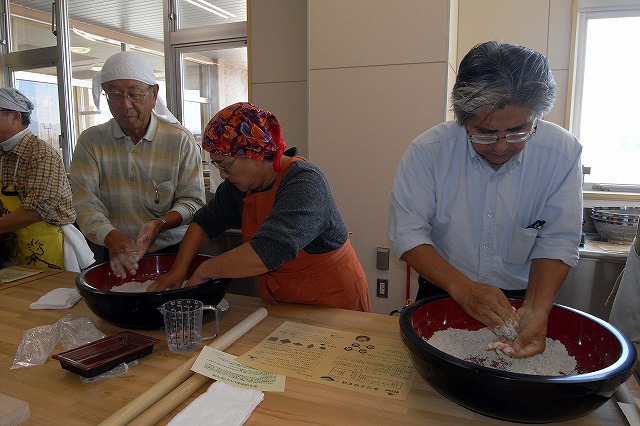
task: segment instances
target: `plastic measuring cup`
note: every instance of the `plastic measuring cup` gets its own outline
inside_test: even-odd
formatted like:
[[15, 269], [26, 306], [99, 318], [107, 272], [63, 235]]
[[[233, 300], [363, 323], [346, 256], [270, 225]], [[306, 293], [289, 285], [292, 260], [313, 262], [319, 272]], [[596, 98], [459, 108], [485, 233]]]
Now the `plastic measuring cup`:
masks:
[[[200, 345], [203, 340], [211, 340], [217, 337], [219, 330], [218, 318], [219, 316], [218, 310], [215, 306], [209, 305], [204, 305], [201, 301], [193, 299], [176, 299], [178, 300], [169, 301], [158, 307], [164, 318], [165, 330], [169, 350], [173, 352], [186, 352], [196, 350]], [[215, 334], [211, 336], [202, 337], [203, 310], [213, 310], [215, 314]]]

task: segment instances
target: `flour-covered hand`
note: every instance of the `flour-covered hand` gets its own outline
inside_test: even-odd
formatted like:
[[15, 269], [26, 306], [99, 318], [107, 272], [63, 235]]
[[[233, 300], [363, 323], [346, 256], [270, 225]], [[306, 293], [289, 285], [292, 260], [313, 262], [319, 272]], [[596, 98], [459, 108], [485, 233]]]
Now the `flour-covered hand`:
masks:
[[110, 258], [110, 265], [111, 269], [117, 277], [123, 278], [128, 275], [126, 274], [135, 275], [138, 269], [138, 261], [140, 258], [137, 246], [132, 242], [131, 246], [127, 249], [121, 252], [115, 256]]

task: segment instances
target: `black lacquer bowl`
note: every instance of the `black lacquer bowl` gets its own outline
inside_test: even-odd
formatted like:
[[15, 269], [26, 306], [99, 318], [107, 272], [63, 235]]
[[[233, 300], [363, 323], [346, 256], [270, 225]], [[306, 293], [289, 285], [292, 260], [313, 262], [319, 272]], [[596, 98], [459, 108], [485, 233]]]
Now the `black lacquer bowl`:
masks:
[[[139, 268], [136, 275], [120, 278], [114, 275], [111, 270], [108, 262], [94, 266], [84, 271], [76, 277], [75, 283], [79, 292], [92, 312], [99, 317], [115, 325], [130, 329], [159, 329], [164, 327], [163, 317], [157, 308], [166, 302], [177, 299], [194, 299], [199, 300], [205, 305], [218, 305], [225, 295], [231, 279], [214, 279], [198, 285], [179, 289], [154, 292], [116, 292], [111, 290], [114, 286], [118, 286], [130, 281], [145, 282], [156, 278], [160, 275], [169, 271], [175, 260], [176, 254], [165, 254], [163, 255], [146, 255], [139, 262]], [[211, 258], [211, 256], [199, 255], [191, 262], [187, 275], [188, 278], [201, 263]]]
[[[514, 373], [482, 366], [456, 358], [437, 349], [426, 342], [436, 331], [453, 328], [475, 331], [485, 326], [466, 314], [454, 300], [447, 295], [421, 300], [405, 308], [401, 313], [400, 326], [403, 340], [408, 348], [414, 365], [422, 377], [435, 389], [446, 397], [464, 407], [487, 416], [509, 421], [533, 423], [541, 423], [565, 421], [585, 415], [606, 402], [618, 387], [631, 376], [636, 359], [636, 349], [629, 339], [608, 323], [588, 314], [572, 308], [554, 304], [548, 320], [548, 337], [561, 341], [577, 362], [577, 374], [565, 376], [545, 376]], [[510, 299], [511, 304], [518, 308], [523, 300]]]

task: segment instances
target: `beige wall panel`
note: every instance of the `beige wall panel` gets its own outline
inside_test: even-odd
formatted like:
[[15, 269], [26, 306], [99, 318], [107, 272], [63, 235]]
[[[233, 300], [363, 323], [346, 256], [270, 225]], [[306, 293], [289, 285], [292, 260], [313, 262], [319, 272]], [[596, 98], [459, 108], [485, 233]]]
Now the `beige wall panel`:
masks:
[[447, 56], [447, 45], [449, 6], [447, 1], [437, 0], [310, 0], [309, 5], [310, 26], [309, 31], [309, 69], [332, 68], [358, 66], [445, 61]]
[[[395, 254], [391, 254], [390, 271], [376, 270], [376, 246], [392, 247], [388, 237], [389, 197], [397, 166], [410, 141], [421, 133], [444, 119], [446, 91], [446, 61], [435, 64], [419, 64], [310, 71], [310, 159], [325, 172], [342, 214], [352, 235], [352, 242], [365, 271], [369, 284], [372, 305], [375, 312], [387, 313], [402, 306], [405, 300], [405, 264], [395, 260]], [[389, 299], [375, 297], [376, 278], [389, 278]]]
[[283, 135], [288, 147], [298, 147], [304, 156], [308, 155], [307, 116], [307, 81], [302, 82], [267, 83], [259, 84], [252, 84], [252, 97], [251, 102], [262, 108], [266, 109], [273, 113], [278, 119], [281, 124]]
[[568, 70], [570, 65], [571, 42], [572, 26], [573, 0], [551, 0], [550, 4], [548, 54], [549, 62], [552, 69], [561, 69]]
[[258, 83], [278, 81], [296, 81], [307, 80], [307, 2], [299, 0], [277, 0], [261, 1], [249, 0], [249, 34], [251, 46], [249, 50], [250, 58], [250, 64], [257, 64], [251, 68], [251, 79], [253, 83]]
[[549, 15], [549, 0], [459, 0], [459, 10], [458, 57], [456, 68], [466, 53], [476, 44], [491, 40], [501, 40], [525, 46], [547, 55], [547, 46]]

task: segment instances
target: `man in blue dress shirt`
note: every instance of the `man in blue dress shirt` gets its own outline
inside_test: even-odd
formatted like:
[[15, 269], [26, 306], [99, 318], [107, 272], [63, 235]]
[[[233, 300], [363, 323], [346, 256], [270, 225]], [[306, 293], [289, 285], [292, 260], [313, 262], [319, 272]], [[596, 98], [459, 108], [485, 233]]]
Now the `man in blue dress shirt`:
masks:
[[[439, 124], [417, 137], [407, 149], [397, 171], [391, 197], [390, 236], [396, 254], [418, 272], [421, 278], [417, 299], [447, 293], [470, 315], [500, 334], [514, 325], [519, 333], [514, 340], [506, 340], [505, 352], [518, 359], [544, 352], [548, 315], [557, 292], [562, 285], [571, 267], [577, 264], [582, 221], [582, 202], [581, 145], [568, 131], [541, 118], [552, 108], [556, 93], [556, 86], [546, 58], [541, 54], [530, 49], [502, 42], [487, 42], [474, 47], [462, 60], [451, 97], [456, 120]], [[514, 295], [526, 296], [522, 307], [515, 313], [506, 297]]]

